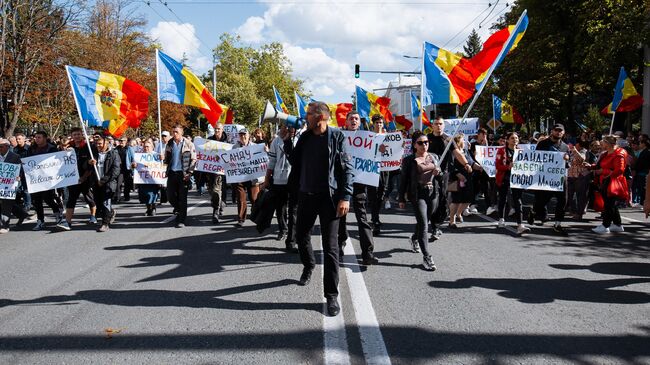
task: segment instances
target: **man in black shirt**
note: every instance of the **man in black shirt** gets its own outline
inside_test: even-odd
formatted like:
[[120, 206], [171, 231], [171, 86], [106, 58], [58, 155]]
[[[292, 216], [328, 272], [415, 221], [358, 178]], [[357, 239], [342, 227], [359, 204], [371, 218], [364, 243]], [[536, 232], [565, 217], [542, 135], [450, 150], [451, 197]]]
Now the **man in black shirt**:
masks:
[[335, 317], [341, 311], [338, 302], [338, 278], [339, 263], [338, 230], [340, 217], [348, 213], [352, 190], [353, 173], [350, 158], [346, 151], [344, 137], [340, 130], [328, 127], [330, 112], [327, 104], [320, 102], [313, 102], [308, 105], [307, 114], [308, 130], [302, 134], [294, 147], [289, 134], [285, 137], [284, 150], [292, 167], [289, 183], [299, 191], [296, 228], [296, 239], [304, 268], [299, 284], [308, 285], [315, 265], [315, 259], [309, 235], [317, 216], [319, 217], [324, 255], [324, 295], [327, 301], [328, 314]]
[[[554, 196], [557, 202], [555, 209], [555, 223], [553, 228], [555, 232], [566, 235], [566, 231], [562, 228], [561, 224], [564, 219], [566, 202], [566, 185], [562, 192], [544, 191], [540, 190], [535, 192], [535, 202], [533, 208], [528, 217], [528, 223], [532, 225], [537, 217], [543, 223], [548, 220], [546, 206]], [[563, 142], [562, 138], [564, 135], [564, 126], [561, 124], [555, 124], [552, 129], [549, 137], [537, 143], [536, 148], [537, 151], [546, 151], [565, 152], [564, 158], [567, 162], [569, 158], [569, 150], [567, 145]]]
[[[447, 186], [449, 178], [449, 167], [451, 160], [451, 151], [456, 147], [452, 145], [441, 163], [442, 174], [435, 177], [438, 181], [439, 191], [439, 203], [437, 208], [433, 213], [430, 219], [433, 231], [432, 239], [439, 239], [443, 232], [438, 228], [444, 221], [448, 215], [447, 211], [448, 207], [447, 200]], [[441, 158], [447, 144], [453, 143], [452, 138], [443, 132], [444, 128], [444, 120], [441, 116], [437, 116], [432, 123], [432, 133], [428, 134], [429, 144], [428, 152], [432, 153]]]

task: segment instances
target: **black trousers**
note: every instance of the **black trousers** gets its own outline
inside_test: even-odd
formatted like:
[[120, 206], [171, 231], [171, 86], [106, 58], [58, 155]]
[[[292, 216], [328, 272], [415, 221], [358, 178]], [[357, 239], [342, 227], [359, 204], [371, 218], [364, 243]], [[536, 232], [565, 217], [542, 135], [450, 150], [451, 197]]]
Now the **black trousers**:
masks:
[[438, 183], [438, 204], [431, 215], [430, 220], [431, 225], [434, 230], [444, 222], [447, 218], [449, 214], [448, 213], [447, 185], [449, 181], [449, 172], [444, 172], [444, 173], [435, 177]]
[[102, 225], [108, 225], [113, 211], [112, 204], [112, 198], [114, 197], [114, 193], [107, 185], [99, 186], [97, 183], [93, 188], [93, 193], [96, 205], [97, 206], [96, 217], [102, 220]]
[[[276, 197], [275, 213], [278, 224], [279, 232], [284, 233], [288, 231], [288, 225], [291, 224], [292, 228], [295, 224], [296, 214], [296, 207], [293, 205], [293, 212], [289, 213], [289, 189], [287, 185], [278, 185], [274, 184], [270, 186]], [[290, 241], [287, 236], [287, 242], [291, 242], [295, 241], [295, 232], [294, 234], [294, 239]]]
[[339, 219], [336, 215], [336, 208], [328, 193], [313, 194], [305, 193], [300, 193], [298, 201], [296, 228], [296, 238], [301, 260], [306, 269], [314, 269], [316, 262], [310, 237], [310, 233], [317, 216], [319, 217], [323, 249], [324, 257], [324, 272], [323, 276], [324, 286], [324, 297], [331, 299], [338, 297], [339, 269], [339, 256], [338, 237]]
[[[353, 188], [352, 205], [357, 223], [359, 235], [360, 244], [362, 251], [362, 258], [373, 258], [374, 245], [371, 227], [367, 220], [366, 205], [368, 199], [367, 186], [362, 184], [354, 183]], [[340, 218], [340, 223], [338, 229], [338, 233], [339, 245], [342, 247], [349, 236], [346, 225], [347, 215]]]
[[78, 200], [79, 196], [83, 194], [84, 199], [91, 209], [96, 206], [94, 199], [93, 193], [91, 189], [91, 183], [87, 181], [80, 184], [68, 186], [68, 198], [64, 208], [70, 209], [74, 209]]
[[381, 172], [378, 187], [367, 186], [367, 192], [368, 202], [370, 206], [371, 216], [371, 222], [374, 224], [380, 224], [380, 220], [379, 215], [383, 201], [385, 196], [386, 186], [388, 184], [389, 176], [389, 172]]
[[566, 203], [566, 191], [557, 192], [553, 191], [541, 191], [535, 191], [534, 215], [536, 219], [545, 220], [547, 219], [547, 205], [551, 200], [552, 198], [556, 198], [555, 217], [555, 222], [561, 222], [564, 220]]
[[523, 191], [522, 189], [510, 188], [509, 180], [501, 182], [503, 184], [499, 187], [498, 214], [499, 219], [505, 219], [507, 216], [506, 210], [507, 206], [508, 194], [510, 191], [512, 198], [512, 205], [515, 210], [515, 219], [518, 225], [522, 223], [522, 199]]
[[184, 181], [184, 173], [180, 171], [170, 171], [168, 175], [167, 186], [167, 197], [170, 203], [178, 213], [176, 221], [184, 224], [187, 216], [187, 199], [189, 187], [189, 182]]
[[620, 226], [622, 223], [620, 213], [617, 205], [618, 199], [609, 197], [607, 193], [607, 188], [605, 187], [600, 190], [604, 203], [604, 209], [602, 215], [603, 226], [608, 227], [612, 224]]
[[32, 198], [32, 203], [37, 214], [37, 219], [43, 221], [44, 221], [44, 210], [43, 203], [45, 202], [52, 210], [56, 214], [61, 212], [62, 204], [60, 204], [58, 197], [55, 190], [48, 190], [30, 194]]

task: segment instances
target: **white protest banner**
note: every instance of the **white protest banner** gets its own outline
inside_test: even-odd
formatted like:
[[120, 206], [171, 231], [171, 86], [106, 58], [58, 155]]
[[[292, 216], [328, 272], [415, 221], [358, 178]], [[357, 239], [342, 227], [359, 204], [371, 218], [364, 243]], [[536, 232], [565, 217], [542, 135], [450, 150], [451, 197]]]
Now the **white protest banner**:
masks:
[[383, 134], [384, 138], [382, 143], [377, 146], [378, 151], [377, 154], [381, 159], [379, 171], [389, 171], [398, 170], [401, 166], [401, 162], [404, 150], [403, 148], [404, 138], [400, 132], [389, 133]]
[[412, 148], [412, 140], [407, 138], [408, 139], [404, 139], [403, 152], [403, 156], [407, 156], [413, 153]]
[[134, 184], [154, 184], [166, 186], [167, 178], [166, 167], [160, 157], [160, 154], [154, 153], [134, 153], [134, 161], [136, 164], [134, 178]]
[[233, 149], [222, 152], [220, 156], [225, 173], [227, 183], [237, 183], [255, 180], [265, 176], [268, 165], [269, 159], [263, 144], [251, 144], [245, 147]]
[[514, 188], [534, 190], [559, 191], [563, 191], [564, 189], [567, 172], [564, 157], [565, 153], [561, 152], [521, 150], [517, 149], [513, 157], [514, 163], [511, 172], [511, 187]]
[[197, 161], [195, 170], [204, 172], [213, 173], [220, 175], [225, 175], [223, 165], [221, 162], [221, 154], [232, 149], [232, 144], [199, 138], [196, 138], [194, 142], [197, 154]]
[[22, 163], [26, 178], [27, 185], [29, 193], [34, 193], [68, 186], [78, 184], [79, 176], [76, 156], [74, 150], [69, 150], [23, 158]]
[[0, 199], [5, 199], [14, 200], [16, 197], [16, 193], [19, 183], [18, 178], [20, 174], [20, 165], [16, 164], [0, 162]]
[[225, 124], [227, 125], [223, 125], [223, 131], [227, 136], [227, 141], [232, 144], [238, 141], [239, 139], [238, 133], [240, 130], [245, 128], [245, 126], [236, 124]]
[[517, 148], [525, 151], [535, 151], [536, 147], [536, 144], [519, 144], [518, 143]]
[[475, 145], [475, 156], [474, 158], [477, 163], [480, 164], [483, 169], [489, 177], [496, 177], [496, 167], [495, 165], [496, 155], [499, 148], [505, 148], [501, 146], [485, 146]]
[[[478, 134], [479, 124], [479, 118], [467, 118], [461, 123], [461, 119], [444, 119], [444, 132], [448, 134], [452, 137], [452, 133], [456, 132], [455, 134], [462, 133], [465, 135], [465, 140], [468, 140], [469, 136]], [[457, 126], [459, 126], [457, 131], [456, 130]]]
[[378, 149], [384, 139], [384, 135], [380, 134], [379, 135], [373, 132], [359, 130], [357, 131], [342, 131], [346, 138], [347, 144], [346, 146], [347, 152], [350, 156], [354, 174], [354, 182], [376, 187], [379, 185], [380, 159], [378, 157]]

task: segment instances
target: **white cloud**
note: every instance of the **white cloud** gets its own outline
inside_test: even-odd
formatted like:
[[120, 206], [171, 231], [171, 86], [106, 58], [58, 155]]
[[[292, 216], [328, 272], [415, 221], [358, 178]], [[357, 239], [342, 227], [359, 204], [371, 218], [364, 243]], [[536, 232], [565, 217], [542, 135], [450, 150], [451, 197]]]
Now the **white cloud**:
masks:
[[[362, 0], [351, 0], [345, 3], [320, 4], [309, 4], [312, 0], [306, 0], [301, 3], [271, 3], [263, 15], [250, 17], [236, 30], [245, 42], [256, 44], [277, 41], [285, 44], [285, 51], [292, 64], [295, 76], [305, 79], [307, 88], [317, 96], [330, 96], [334, 98], [348, 98], [353, 91], [356, 83], [368, 89], [387, 87], [388, 81], [377, 76], [381, 74], [362, 74], [360, 80], [354, 79], [352, 70], [355, 63], [359, 63], [362, 70], [412, 71], [419, 67], [418, 62], [405, 60], [402, 55], [418, 56], [421, 52], [422, 42], [426, 40], [442, 46], [482, 11], [487, 5], [452, 5], [382, 4], [369, 6]], [[471, 30], [471, 25], [446, 47], [452, 48], [465, 39]]]
[[184, 57], [187, 59], [187, 65], [196, 73], [203, 73], [212, 67], [212, 61], [200, 51], [200, 47], [201, 43], [196, 35], [195, 28], [192, 24], [188, 23], [181, 24], [174, 22], [167, 22], [161, 21], [149, 31], [150, 36], [157, 42], [161, 44], [164, 52], [179, 61]]

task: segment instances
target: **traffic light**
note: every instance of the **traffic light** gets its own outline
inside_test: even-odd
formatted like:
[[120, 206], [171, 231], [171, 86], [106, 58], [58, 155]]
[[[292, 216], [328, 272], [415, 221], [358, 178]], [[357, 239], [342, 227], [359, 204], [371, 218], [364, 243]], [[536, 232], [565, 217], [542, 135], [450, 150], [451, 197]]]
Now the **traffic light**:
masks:
[[355, 64], [355, 72], [354, 76], [355, 78], [359, 78], [360, 76], [360, 66], [359, 64]]

